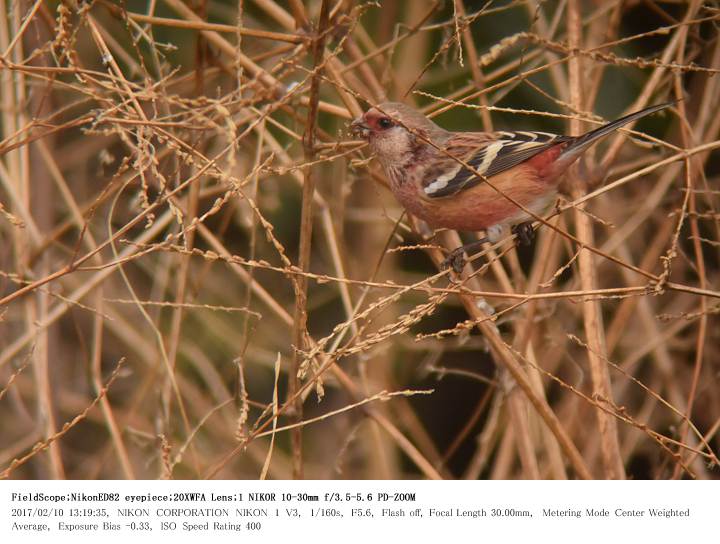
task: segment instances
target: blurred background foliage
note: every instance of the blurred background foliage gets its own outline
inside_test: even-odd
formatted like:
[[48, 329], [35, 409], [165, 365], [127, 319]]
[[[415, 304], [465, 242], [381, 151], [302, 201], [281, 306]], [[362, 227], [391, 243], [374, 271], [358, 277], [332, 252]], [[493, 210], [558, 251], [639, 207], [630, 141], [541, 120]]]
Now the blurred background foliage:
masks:
[[[328, 24], [320, 24], [321, 2], [256, 0], [0, 1], [0, 435], [0, 466], [10, 478], [575, 478], [715, 478], [720, 419], [718, 178], [720, 174], [718, 2], [533, 0], [327, 2]], [[571, 118], [598, 122], [672, 97], [685, 99], [669, 113], [646, 118], [634, 129], [656, 137], [610, 140], [591, 153], [581, 170], [587, 193], [627, 175], [628, 182], [590, 199], [586, 209], [595, 237], [588, 243], [616, 259], [593, 257], [595, 293], [584, 293], [577, 243], [544, 227], [532, 247], [515, 250], [510, 239], [474, 262], [476, 275], [459, 280], [437, 272], [441, 246], [451, 247], [447, 232], [434, 235], [401, 212], [370, 153], [348, 133], [348, 122], [371, 104], [393, 99], [416, 105], [444, 127], [459, 130], [517, 129], [568, 132]], [[467, 304], [495, 313], [493, 332], [521, 368], [534, 393], [516, 386], [488, 336], [474, 326]], [[312, 233], [300, 226], [308, 178], [315, 184]], [[569, 208], [554, 219], [560, 229], [578, 235], [577, 212]], [[611, 386], [609, 398], [596, 387], [591, 366], [601, 364]], [[580, 104], [571, 91], [572, 58], [581, 58]], [[579, 45], [570, 45], [573, 8], [580, 10]], [[588, 328], [585, 305], [598, 309], [601, 327]], [[320, 71], [313, 50], [319, 35], [325, 40]], [[319, 100], [316, 130], [311, 124], [313, 101]], [[593, 364], [591, 334], [602, 349]], [[309, 244], [310, 262], [302, 263], [301, 244]], [[675, 154], [677, 159], [653, 170], [652, 165]], [[460, 295], [469, 289], [495, 295]]]

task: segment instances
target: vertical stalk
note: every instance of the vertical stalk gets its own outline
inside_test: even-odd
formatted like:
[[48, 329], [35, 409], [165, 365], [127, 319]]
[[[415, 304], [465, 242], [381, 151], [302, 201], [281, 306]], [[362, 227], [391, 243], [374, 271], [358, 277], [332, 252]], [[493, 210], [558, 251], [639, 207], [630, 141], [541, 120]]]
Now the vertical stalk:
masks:
[[[685, 188], [689, 192], [688, 207], [689, 224], [692, 237], [697, 272], [700, 288], [705, 289], [707, 285], [707, 280], [704, 257], [701, 245], [701, 237], [698, 223], [696, 193], [693, 180], [701, 179], [702, 165], [699, 157], [688, 158], [684, 160]], [[686, 418], [682, 425], [679, 433], [681, 442], [686, 443], [695, 400], [704, 359], [708, 317], [707, 312], [707, 299], [701, 296], [699, 302], [700, 312], [692, 377], [687, 401]], [[684, 62], [688, 35], [688, 26], [680, 27], [678, 32], [681, 36], [675, 60], [680, 63]], [[680, 123], [680, 134], [683, 148], [691, 148], [692, 140], [689, 127], [695, 127], [694, 122]], [[683, 86], [682, 75], [675, 71], [673, 81], [674, 90], [677, 99], [682, 100], [683, 96]], [[688, 16], [694, 16], [699, 8], [699, 2], [695, 0], [690, 4]], [[681, 101], [677, 106], [683, 119], [688, 119], [688, 114], [685, 104]], [[678, 462], [673, 469], [673, 478], [680, 477], [683, 464]], [[678, 448], [678, 455], [681, 460], [684, 453], [683, 448]], [[702, 134], [695, 134], [695, 141], [702, 141]]]
[[[588, 352], [593, 396], [598, 398], [602, 403], [605, 398], [612, 403], [612, 395], [609, 374], [606, 364], [606, 345], [600, 306], [597, 300], [583, 302], [582, 308], [585, 333], [589, 348]], [[608, 479], [625, 479], [625, 474], [619, 444], [616, 419], [611, 415], [597, 408], [596, 413], [598, 420], [604, 477]], [[569, 61], [570, 102], [575, 111], [582, 111], [582, 73], [579, 55], [573, 55]], [[597, 281], [594, 254], [584, 249], [578, 257], [581, 288], [590, 291], [597, 289]], [[581, 44], [581, 16], [578, 0], [568, 0], [567, 12], [568, 39], [570, 48], [579, 48]], [[581, 209], [575, 209], [574, 213], [578, 239], [586, 246], [594, 246], [594, 237], [591, 220]], [[577, 167], [572, 167], [569, 172], [573, 198], [580, 198], [584, 193], [584, 187], [579, 177]], [[577, 135], [581, 133], [580, 120], [572, 119], [570, 123], [570, 134]]]
[[[324, 52], [324, 35], [328, 22], [328, 1], [323, 0], [317, 31], [313, 45], [313, 64], [316, 71], [311, 81], [308, 115], [303, 140], [305, 161], [309, 164], [313, 162], [315, 157], [315, 147], [321, 68]], [[295, 347], [290, 374], [288, 378], [288, 398], [292, 398], [299, 389], [298, 369], [303, 355], [298, 351], [306, 348], [307, 308], [307, 278], [300, 274], [296, 284], [296, 300], [294, 316], [293, 341]], [[303, 272], [309, 269], [313, 219], [313, 205], [315, 186], [314, 170], [312, 166], [307, 166], [304, 171], [303, 192], [300, 231], [300, 241], [298, 266]], [[293, 477], [299, 479], [303, 477], [302, 448], [302, 431], [300, 426], [291, 431]], [[297, 423], [302, 420], [302, 397], [298, 395], [295, 401], [293, 417]]]

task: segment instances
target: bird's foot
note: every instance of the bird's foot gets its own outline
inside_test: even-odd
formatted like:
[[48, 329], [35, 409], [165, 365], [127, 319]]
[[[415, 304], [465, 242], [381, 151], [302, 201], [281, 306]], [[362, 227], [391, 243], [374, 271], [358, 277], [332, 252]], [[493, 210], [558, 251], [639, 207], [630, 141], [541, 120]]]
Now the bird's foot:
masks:
[[467, 262], [465, 255], [465, 246], [461, 246], [450, 252], [446, 258], [442, 261], [441, 266], [443, 270], [451, 268], [453, 269], [455, 273], [460, 274], [464, 268]]
[[511, 232], [516, 235], [520, 245], [526, 246], [530, 245], [534, 237], [534, 231], [531, 222], [523, 222], [512, 227]]
[[464, 268], [467, 261], [465, 254], [470, 255], [472, 251], [479, 249], [484, 243], [488, 242], [487, 237], [483, 237], [478, 240], [459, 247], [450, 252], [446, 259], [440, 264], [443, 269], [451, 268], [458, 274], [460, 274]]

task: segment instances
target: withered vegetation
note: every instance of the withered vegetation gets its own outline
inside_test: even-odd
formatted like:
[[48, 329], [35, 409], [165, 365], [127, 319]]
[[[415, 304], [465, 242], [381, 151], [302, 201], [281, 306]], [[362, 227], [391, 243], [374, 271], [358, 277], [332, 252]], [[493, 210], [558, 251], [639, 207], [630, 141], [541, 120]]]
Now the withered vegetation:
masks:
[[[182, 0], [0, 0], [0, 473], [8, 478], [717, 478], [720, 417], [720, 108], [720, 4], [700, 1], [462, 0], [364, 1]], [[538, 235], [532, 247], [517, 249], [511, 237], [483, 250], [460, 277], [438, 266], [460, 239], [455, 232], [433, 232], [401, 211], [368, 149], [349, 134], [348, 122], [369, 106], [389, 99], [406, 101], [453, 130], [533, 129], [575, 134], [634, 109], [675, 98], [679, 103], [596, 146], [568, 177], [554, 212], [536, 224]]]

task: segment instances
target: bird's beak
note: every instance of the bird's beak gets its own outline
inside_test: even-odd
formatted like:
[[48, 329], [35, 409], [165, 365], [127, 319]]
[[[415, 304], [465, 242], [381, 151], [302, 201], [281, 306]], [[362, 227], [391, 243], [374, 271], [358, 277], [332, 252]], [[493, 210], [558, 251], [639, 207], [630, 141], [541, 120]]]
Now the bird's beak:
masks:
[[351, 122], [350, 127], [352, 133], [363, 138], [368, 138], [370, 131], [370, 127], [365, 124], [364, 116], [363, 118], [362, 116], [355, 119]]

